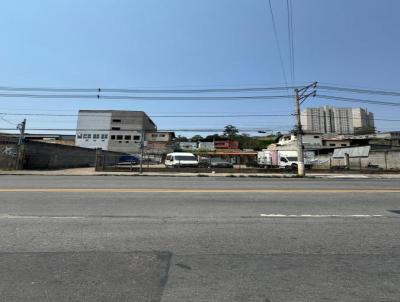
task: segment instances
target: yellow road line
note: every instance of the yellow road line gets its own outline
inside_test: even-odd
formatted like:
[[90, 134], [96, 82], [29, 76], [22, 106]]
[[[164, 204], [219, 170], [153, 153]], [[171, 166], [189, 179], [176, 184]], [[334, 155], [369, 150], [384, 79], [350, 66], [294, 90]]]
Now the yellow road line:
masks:
[[129, 188], [105, 188], [101, 189], [97, 188], [4, 188], [0, 189], [0, 193], [25, 193], [23, 192], [34, 193], [36, 192], [41, 193], [287, 193], [291, 194], [306, 193], [400, 193], [400, 189], [390, 189], [392, 188], [384, 189], [377, 188], [371, 189], [196, 189], [174, 188], [169, 189], [165, 188], [147, 188], [143, 189]]

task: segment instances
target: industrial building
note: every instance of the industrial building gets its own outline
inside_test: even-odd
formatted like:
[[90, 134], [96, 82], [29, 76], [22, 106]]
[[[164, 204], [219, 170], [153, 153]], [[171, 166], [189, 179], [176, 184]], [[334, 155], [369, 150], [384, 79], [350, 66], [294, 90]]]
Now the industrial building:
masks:
[[103, 150], [130, 153], [139, 152], [142, 140], [142, 135], [157, 132], [157, 128], [154, 122], [143, 111], [128, 111], [106, 110], [80, 110], [79, 112], [77, 125], [75, 145], [80, 147], [89, 148], [99, 148]]
[[150, 132], [146, 132], [145, 135], [145, 149], [146, 153], [161, 154], [165, 154], [170, 153], [174, 151], [176, 147], [175, 140], [175, 133], [173, 132], [161, 132], [157, 131], [157, 132], [152, 131]]
[[303, 130], [308, 132], [328, 134], [363, 134], [374, 133], [375, 126], [374, 123], [374, 115], [366, 109], [360, 108], [339, 108], [327, 106], [316, 108], [307, 108], [301, 111], [301, 122], [303, 126]]

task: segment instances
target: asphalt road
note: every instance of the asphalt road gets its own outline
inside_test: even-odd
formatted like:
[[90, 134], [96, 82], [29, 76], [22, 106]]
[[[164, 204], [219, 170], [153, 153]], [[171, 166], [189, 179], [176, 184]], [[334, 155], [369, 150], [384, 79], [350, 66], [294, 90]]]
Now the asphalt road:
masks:
[[363, 301], [400, 301], [400, 180], [318, 180], [239, 178], [85, 177], [0, 176], [0, 301], [7, 301], [229, 301]]

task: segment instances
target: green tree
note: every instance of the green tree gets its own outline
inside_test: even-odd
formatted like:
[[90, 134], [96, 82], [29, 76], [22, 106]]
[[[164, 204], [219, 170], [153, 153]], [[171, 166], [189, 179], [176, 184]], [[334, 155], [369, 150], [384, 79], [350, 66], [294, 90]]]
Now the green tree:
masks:
[[191, 140], [193, 142], [198, 142], [203, 140], [204, 138], [200, 135], [196, 135], [192, 137]]
[[251, 136], [248, 134], [242, 134], [235, 137], [235, 140], [239, 142], [239, 148], [242, 149], [252, 149], [256, 151], [259, 151], [263, 149], [266, 149], [270, 144], [274, 142], [274, 138], [273, 137], [266, 139], [265, 138], [261, 139], [260, 138], [260, 137], [255, 136]]
[[211, 134], [213, 135], [209, 135], [205, 137], [203, 141], [210, 142], [217, 140], [224, 139], [223, 137], [222, 137], [218, 134]]
[[177, 142], [187, 142], [189, 141], [187, 137], [179, 135], [178, 135], [175, 140]]
[[235, 137], [239, 132], [238, 128], [232, 125], [228, 125], [224, 127], [224, 133], [223, 131], [224, 136], [226, 136], [231, 139]]

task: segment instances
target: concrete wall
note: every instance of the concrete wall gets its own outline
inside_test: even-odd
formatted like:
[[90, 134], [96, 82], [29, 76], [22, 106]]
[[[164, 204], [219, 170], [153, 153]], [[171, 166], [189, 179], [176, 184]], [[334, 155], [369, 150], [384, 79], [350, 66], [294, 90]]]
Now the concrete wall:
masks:
[[180, 142], [179, 144], [179, 148], [185, 151], [193, 151], [197, 149], [198, 147], [198, 143], [196, 142]]
[[371, 151], [369, 157], [367, 158], [362, 160], [362, 166], [365, 167], [370, 163], [375, 165], [379, 165], [379, 167], [384, 169], [387, 170], [400, 170], [400, 151]]
[[25, 150], [24, 163], [24, 169], [55, 169], [66, 168], [83, 167], [94, 166], [95, 160], [96, 150], [69, 146], [55, 145], [38, 142], [27, 142]]
[[[50, 144], [39, 142], [27, 142], [25, 148], [24, 169], [60, 169], [95, 166], [96, 156], [96, 150], [78, 147], [62, 145]], [[123, 155], [121, 153], [102, 151], [107, 154], [118, 155]]]
[[[110, 137], [109, 136], [109, 132], [111, 121], [111, 112], [102, 112], [80, 111], [79, 114], [77, 124], [77, 133], [75, 141], [75, 145], [80, 147], [87, 148], [101, 148], [107, 150]], [[93, 134], [97, 134], [100, 135], [100, 139], [93, 140]], [[88, 134], [92, 135], [90, 139], [81, 136]], [[101, 139], [101, 135], [108, 135], [108, 139]]]
[[[368, 165], [373, 165], [377, 166], [382, 169], [387, 170], [400, 170], [400, 151], [371, 151], [368, 157], [350, 158], [350, 169], [355, 170], [364, 169], [368, 169]], [[345, 158], [332, 158], [331, 155], [320, 155], [315, 158], [318, 160], [318, 163], [313, 166], [314, 169], [328, 169], [331, 167], [345, 167]]]
[[151, 132], [145, 134], [145, 141], [152, 142], [171, 142], [173, 138], [173, 132]]
[[[109, 143], [108, 150], [112, 150], [118, 152], [134, 153], [139, 152], [142, 138], [141, 137], [142, 134], [141, 131], [129, 131], [123, 130], [125, 131], [111, 131], [110, 134], [110, 138]], [[129, 140], [124, 139], [128, 136], [132, 138]], [[122, 139], [118, 139], [122, 137]]]
[[[314, 145], [321, 146], [322, 144], [322, 138], [321, 134], [304, 134], [302, 140], [303, 138], [303, 144], [306, 145]], [[295, 141], [297, 142], [297, 137]]]
[[346, 147], [351, 145], [351, 141], [349, 140], [331, 140], [327, 139], [323, 140], [323, 146], [338, 147]]
[[15, 163], [17, 152], [17, 146], [15, 143], [9, 142], [0, 141], [0, 169], [5, 170], [13, 170], [15, 167]]
[[[111, 123], [111, 127], [118, 127], [122, 131], [129, 131], [136, 130], [140, 132], [142, 129], [146, 131], [156, 131], [156, 126], [152, 121], [144, 112], [138, 111], [112, 111]], [[113, 122], [116, 120], [120, 120], [122, 122]]]
[[79, 113], [77, 123], [77, 131], [82, 130], [85, 132], [91, 133], [91, 131], [96, 131], [109, 130], [111, 122], [111, 117], [112, 113], [104, 111], [90, 111], [80, 110]]
[[[321, 146], [322, 144], [322, 135], [317, 133], [313, 134], [304, 134], [302, 138], [303, 144], [306, 146]], [[282, 136], [277, 143], [282, 146], [291, 145], [296, 146], [297, 144], [297, 137], [293, 134], [289, 135]]]
[[213, 151], [215, 150], [214, 143], [215, 142], [199, 142], [199, 147], [197, 147], [201, 150]]
[[147, 154], [164, 154], [171, 153], [175, 150], [176, 146], [174, 143], [170, 142], [147, 142], [147, 146], [145, 148], [144, 152]]
[[[144, 112], [138, 111], [113, 111], [112, 115], [112, 119], [111, 128], [116, 127], [121, 129], [119, 130], [112, 130], [110, 133], [111, 139], [114, 134], [116, 139], [109, 140], [108, 150], [111, 150], [119, 152], [134, 153], [139, 152], [142, 138], [142, 130], [147, 131], [156, 131], [156, 126], [152, 122], [152, 121]], [[127, 136], [131, 136], [132, 140], [126, 140], [125, 137]], [[118, 139], [119, 135], [123, 135], [123, 140]], [[116, 120], [120, 120], [122, 122], [113, 122]]]

